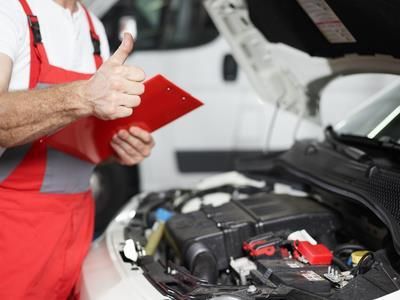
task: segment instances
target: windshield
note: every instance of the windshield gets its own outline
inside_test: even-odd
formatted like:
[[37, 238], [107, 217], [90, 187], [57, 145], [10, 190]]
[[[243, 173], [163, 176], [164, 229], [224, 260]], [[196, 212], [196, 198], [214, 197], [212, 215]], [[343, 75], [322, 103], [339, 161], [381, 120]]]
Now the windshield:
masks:
[[341, 122], [334, 128], [337, 133], [364, 137], [371, 139], [381, 140], [382, 138], [389, 139], [397, 143], [400, 143], [400, 82], [385, 89], [352, 114], [348, 118]]

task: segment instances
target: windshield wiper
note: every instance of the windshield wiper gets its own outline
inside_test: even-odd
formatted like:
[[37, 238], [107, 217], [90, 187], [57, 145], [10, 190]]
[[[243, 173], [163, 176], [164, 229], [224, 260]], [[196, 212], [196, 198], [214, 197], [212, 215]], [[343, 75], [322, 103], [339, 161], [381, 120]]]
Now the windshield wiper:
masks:
[[333, 129], [333, 128], [329, 126], [326, 130], [325, 133], [326, 140], [332, 144], [336, 150], [357, 161], [371, 162], [373, 161], [369, 155], [360, 149], [349, 145], [344, 141], [338, 135]]
[[378, 140], [379, 139], [371, 139], [367, 137], [355, 135], [347, 134], [339, 134], [335, 132], [333, 128], [330, 126], [326, 128], [325, 137], [331, 140], [333, 139], [342, 143], [359, 145], [370, 148], [375, 148], [393, 151], [400, 151], [400, 145], [395, 141], [389, 137], [382, 138]]

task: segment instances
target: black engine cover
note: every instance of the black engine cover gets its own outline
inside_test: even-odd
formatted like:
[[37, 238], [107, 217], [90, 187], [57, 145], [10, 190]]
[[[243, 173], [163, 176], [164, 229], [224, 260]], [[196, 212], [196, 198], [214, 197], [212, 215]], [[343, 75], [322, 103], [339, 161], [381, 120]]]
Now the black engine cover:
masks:
[[242, 245], [244, 241], [253, 236], [268, 232], [274, 232], [285, 231], [289, 232], [304, 229], [308, 231], [314, 238], [318, 239], [322, 236], [337, 230], [339, 226], [339, 222], [335, 214], [330, 210], [312, 199], [285, 195], [267, 194], [260, 194], [243, 200], [230, 202], [218, 207], [207, 206], [196, 212], [187, 214], [176, 215], [167, 222], [166, 227], [167, 239], [180, 257], [184, 259], [185, 264], [192, 272], [197, 258], [200, 254], [207, 253], [208, 257], [212, 257], [218, 269], [222, 270], [228, 268], [230, 258], [243, 257]]

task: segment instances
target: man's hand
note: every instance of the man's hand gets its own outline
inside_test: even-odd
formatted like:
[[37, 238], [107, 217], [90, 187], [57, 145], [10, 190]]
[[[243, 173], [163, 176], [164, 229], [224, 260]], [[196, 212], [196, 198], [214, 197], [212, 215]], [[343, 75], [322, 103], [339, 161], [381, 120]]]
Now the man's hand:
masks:
[[123, 65], [126, 60], [133, 49], [133, 39], [130, 33], [125, 33], [123, 41], [117, 51], [104, 63], [93, 77], [88, 81], [84, 85], [81, 92], [84, 98], [91, 109], [93, 115], [104, 120], [111, 120], [130, 116], [133, 112], [133, 108], [139, 105], [141, 100], [139, 95], [143, 94], [145, 88], [143, 83], [145, 76], [144, 71], [136, 67]]
[[138, 164], [150, 155], [151, 151], [155, 144], [151, 134], [137, 127], [132, 127], [128, 130], [130, 131], [124, 130], [119, 131], [113, 138], [111, 142], [112, 147], [116, 153], [118, 162], [124, 165], [128, 165], [130, 166]]
[[132, 114], [132, 109], [140, 104], [140, 96], [144, 91], [143, 81], [146, 76], [141, 69], [123, 65], [133, 48], [133, 39], [131, 35], [125, 33], [123, 43], [110, 59], [106, 61], [94, 76], [88, 80], [78, 81], [42, 89], [13, 92], [8, 92], [8, 87], [12, 71], [13, 64], [11, 58], [4, 54], [0, 54], [0, 148], [10, 148], [32, 142], [46, 135], [51, 134], [63, 127], [75, 121], [88, 116], [94, 116], [98, 118], [108, 120], [126, 117]]

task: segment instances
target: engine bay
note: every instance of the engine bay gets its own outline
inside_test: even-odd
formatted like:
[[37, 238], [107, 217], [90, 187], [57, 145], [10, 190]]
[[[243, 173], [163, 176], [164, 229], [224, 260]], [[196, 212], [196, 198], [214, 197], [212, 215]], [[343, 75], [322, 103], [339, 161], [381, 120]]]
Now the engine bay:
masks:
[[[124, 236], [131, 248], [120, 252], [125, 262], [142, 269], [145, 276], [163, 295], [173, 299], [375, 299], [400, 289], [397, 270], [398, 257], [390, 243], [390, 233], [374, 214], [357, 204], [344, 201], [342, 206], [340, 198], [333, 202], [325, 201], [325, 195], [310, 195], [303, 191], [277, 192], [274, 186], [255, 187], [249, 186], [222, 185], [202, 190], [174, 190], [144, 195], [134, 217], [125, 228]], [[130, 254], [133, 249], [135, 253], [134, 257]]]

